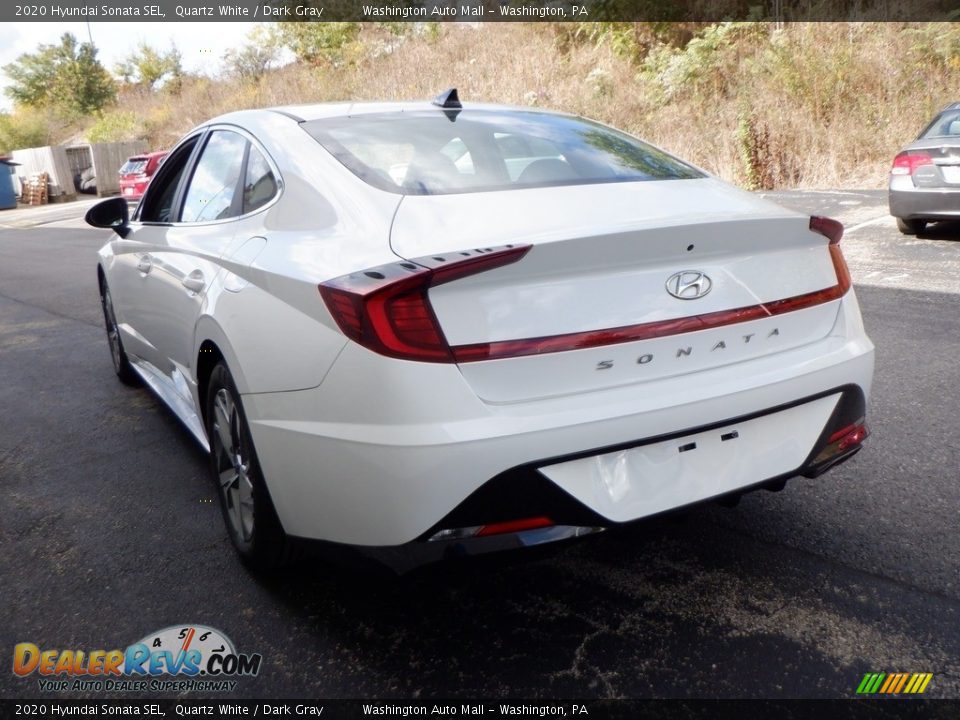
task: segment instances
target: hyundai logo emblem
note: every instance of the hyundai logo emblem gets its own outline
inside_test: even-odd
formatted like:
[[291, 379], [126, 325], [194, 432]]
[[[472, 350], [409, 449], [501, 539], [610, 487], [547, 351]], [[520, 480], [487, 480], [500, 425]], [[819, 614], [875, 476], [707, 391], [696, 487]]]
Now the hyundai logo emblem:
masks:
[[668, 278], [665, 285], [667, 292], [674, 297], [685, 300], [692, 300], [700, 298], [709, 293], [712, 287], [712, 281], [704, 272], [692, 270], [676, 272]]

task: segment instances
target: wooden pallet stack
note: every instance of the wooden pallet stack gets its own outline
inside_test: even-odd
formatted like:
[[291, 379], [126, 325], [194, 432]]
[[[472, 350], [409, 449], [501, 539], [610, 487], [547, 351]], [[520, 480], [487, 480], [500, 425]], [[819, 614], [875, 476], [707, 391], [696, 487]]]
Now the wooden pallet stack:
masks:
[[49, 175], [45, 172], [31, 174], [23, 186], [22, 193], [22, 201], [28, 205], [40, 205], [47, 204], [48, 200], [48, 189]]

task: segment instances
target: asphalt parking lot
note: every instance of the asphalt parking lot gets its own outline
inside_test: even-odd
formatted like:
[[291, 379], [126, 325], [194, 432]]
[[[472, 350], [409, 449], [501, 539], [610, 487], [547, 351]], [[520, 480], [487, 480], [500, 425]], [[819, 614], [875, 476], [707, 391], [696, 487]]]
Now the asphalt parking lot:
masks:
[[[230, 550], [202, 453], [170, 413], [143, 388], [125, 388], [113, 376], [100, 315], [95, 278], [95, 252], [106, 236], [79, 223], [82, 206], [0, 214], [0, 588], [0, 653], [23, 641], [50, 648], [120, 649], [161, 627], [197, 622], [223, 630], [242, 651], [263, 654], [263, 669], [236, 689], [237, 697], [851, 697], [866, 672], [932, 672], [926, 697], [960, 697], [960, 369], [960, 226], [934, 226], [919, 239], [900, 236], [887, 214], [883, 192], [774, 192], [783, 204], [843, 219], [849, 233], [843, 242], [877, 358], [868, 447], [853, 460], [816, 480], [793, 479], [781, 493], [754, 492], [733, 509], [710, 504], [566, 546], [547, 555], [429, 568], [398, 579], [307, 561], [268, 581], [249, 576]], [[35, 681], [1, 670], [0, 697], [44, 697]]]

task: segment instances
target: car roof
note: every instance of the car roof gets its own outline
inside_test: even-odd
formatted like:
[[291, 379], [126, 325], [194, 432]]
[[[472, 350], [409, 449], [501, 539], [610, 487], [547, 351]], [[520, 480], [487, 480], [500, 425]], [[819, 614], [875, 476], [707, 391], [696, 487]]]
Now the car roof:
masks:
[[128, 157], [127, 161], [136, 161], [147, 160], [156, 157], [164, 156], [169, 152], [165, 150], [163, 151], [158, 151], [147, 153], [136, 154]]
[[[251, 113], [273, 112], [288, 116], [298, 122], [310, 121], [331, 118], [381, 113], [427, 111], [443, 112], [444, 109], [428, 101], [392, 102], [343, 102], [277, 106], [260, 110], [250, 110], [233, 112], [212, 119], [203, 125], [239, 120], [243, 117], [249, 118]], [[527, 107], [480, 103], [463, 103], [463, 110], [481, 110], [509, 112], [526, 112], [547, 113], [555, 115], [568, 115], [564, 113], [537, 107]]]

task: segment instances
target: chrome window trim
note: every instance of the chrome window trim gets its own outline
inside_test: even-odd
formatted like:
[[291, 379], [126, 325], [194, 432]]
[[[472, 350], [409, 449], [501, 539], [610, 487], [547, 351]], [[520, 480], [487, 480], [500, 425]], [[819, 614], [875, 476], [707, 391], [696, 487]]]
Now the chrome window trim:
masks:
[[[262, 154], [275, 177], [277, 185], [277, 190], [272, 198], [268, 202], [252, 211], [241, 215], [215, 220], [199, 222], [161, 222], [133, 220], [131, 224], [135, 223], [142, 226], [163, 227], [205, 227], [243, 220], [256, 215], [269, 209], [279, 201], [285, 189], [285, 183], [276, 163], [264, 146], [249, 131], [239, 126], [226, 123], [218, 123], [198, 129], [198, 133], [192, 133], [186, 136], [168, 153], [168, 157], [189, 139], [199, 136], [200, 140], [205, 144], [210, 134], [217, 130], [225, 130], [237, 133], [245, 139]], [[191, 168], [191, 176], [196, 167], [196, 161]], [[197, 158], [197, 162], [202, 156], [203, 148]], [[188, 184], [184, 189], [184, 194], [189, 188]], [[182, 210], [182, 201], [179, 210]], [[139, 204], [136, 212], [139, 213]]]

